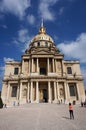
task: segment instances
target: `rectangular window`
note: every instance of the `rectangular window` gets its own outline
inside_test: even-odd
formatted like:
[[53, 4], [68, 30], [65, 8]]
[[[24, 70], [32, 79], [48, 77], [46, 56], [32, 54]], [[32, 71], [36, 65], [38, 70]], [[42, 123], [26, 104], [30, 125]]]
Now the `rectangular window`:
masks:
[[17, 95], [17, 86], [12, 86], [12, 97], [16, 97]]
[[40, 68], [40, 74], [42, 75], [46, 75], [46, 68]]
[[71, 96], [76, 96], [75, 91], [75, 86], [73, 85], [69, 85], [70, 95]]
[[71, 67], [67, 67], [67, 74], [72, 74], [72, 68]]
[[14, 68], [14, 75], [18, 75], [19, 68]]

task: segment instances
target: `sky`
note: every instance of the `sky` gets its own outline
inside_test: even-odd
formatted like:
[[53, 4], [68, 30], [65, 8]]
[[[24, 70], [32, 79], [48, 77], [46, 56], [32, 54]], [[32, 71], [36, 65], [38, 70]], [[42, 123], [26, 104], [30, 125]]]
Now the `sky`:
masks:
[[51, 36], [53, 38], [56, 45], [59, 49], [64, 55], [64, 59], [67, 60], [79, 60], [80, 62], [81, 71], [82, 75], [83, 75], [85, 88], [86, 88], [86, 0], [0, 0], [0, 91], [2, 87], [2, 81], [4, 73], [5, 67], [5, 62], [14, 60], [19, 61], [21, 60], [21, 56], [24, 52], [27, 47], [28, 49], [31, 40], [38, 32], [41, 22], [42, 18], [43, 19], [47, 34]]

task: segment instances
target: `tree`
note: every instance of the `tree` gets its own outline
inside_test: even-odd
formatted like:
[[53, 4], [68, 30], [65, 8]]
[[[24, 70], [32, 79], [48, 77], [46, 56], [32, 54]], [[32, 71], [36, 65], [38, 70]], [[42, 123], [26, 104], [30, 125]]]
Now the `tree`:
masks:
[[0, 108], [3, 108], [3, 103], [1, 97], [0, 98]]

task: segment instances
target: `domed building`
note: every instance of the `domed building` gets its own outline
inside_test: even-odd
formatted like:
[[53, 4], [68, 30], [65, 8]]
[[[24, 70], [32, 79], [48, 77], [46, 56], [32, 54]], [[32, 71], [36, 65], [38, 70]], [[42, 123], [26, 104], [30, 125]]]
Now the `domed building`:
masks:
[[7, 62], [5, 66], [5, 72], [3, 80], [2, 93], [1, 97], [2, 95], [3, 102], [9, 105], [11, 105], [15, 102], [17, 105], [18, 103], [23, 104], [27, 102], [30, 103], [58, 103], [60, 102], [65, 103], [74, 102], [79, 103], [83, 100], [85, 100], [85, 94], [83, 82], [83, 78], [81, 74], [79, 61], [65, 61], [64, 59], [64, 55], [60, 53], [60, 52], [51, 36], [49, 36], [46, 32], [46, 30], [42, 22], [42, 24], [37, 35], [33, 37], [29, 46], [25, 52], [22, 56], [22, 58], [20, 62], [15, 61]]

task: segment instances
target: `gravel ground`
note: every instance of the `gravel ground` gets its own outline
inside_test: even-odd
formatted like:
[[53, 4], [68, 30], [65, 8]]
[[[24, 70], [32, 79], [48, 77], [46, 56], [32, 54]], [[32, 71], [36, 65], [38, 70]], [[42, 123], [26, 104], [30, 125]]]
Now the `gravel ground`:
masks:
[[6, 108], [0, 109], [0, 130], [86, 130], [86, 107], [81, 107], [78, 105], [73, 106], [74, 110], [74, 120], [70, 120], [69, 115], [68, 105], [60, 104], [61, 105], [55, 104], [50, 104], [43, 103], [39, 104], [26, 104], [21, 106]]

